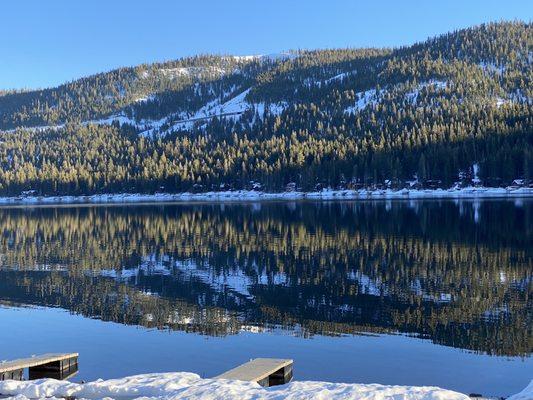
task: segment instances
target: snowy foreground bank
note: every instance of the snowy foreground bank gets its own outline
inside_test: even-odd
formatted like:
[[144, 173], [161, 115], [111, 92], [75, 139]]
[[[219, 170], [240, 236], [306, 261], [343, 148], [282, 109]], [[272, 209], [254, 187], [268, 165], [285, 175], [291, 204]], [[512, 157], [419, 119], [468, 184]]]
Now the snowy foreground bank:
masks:
[[[63, 398], [69, 396], [88, 399], [112, 398], [117, 399], [124, 398], [209, 400], [214, 399], [294, 399], [393, 400], [466, 400], [470, 398], [463, 394], [434, 387], [387, 386], [375, 384], [349, 384], [303, 381], [265, 389], [255, 383], [239, 381], [202, 379], [194, 373], [165, 373], [141, 375], [106, 381], [100, 380], [84, 384], [79, 384], [49, 379], [33, 381], [8, 381], [0, 382], [0, 393], [20, 400], [40, 398]], [[508, 400], [531, 400], [533, 395], [533, 381], [524, 391], [509, 398]]]
[[454, 199], [465, 198], [506, 198], [533, 197], [533, 188], [516, 188], [512, 187], [504, 188], [470, 187], [460, 188], [423, 190], [411, 189], [393, 190], [389, 189], [381, 190], [324, 190], [317, 192], [301, 192], [295, 191], [291, 192], [269, 193], [254, 191], [227, 191], [196, 193], [181, 193], [177, 194], [161, 193], [151, 195], [147, 194], [102, 194], [87, 196], [54, 196], [46, 197], [36, 196], [0, 197], [0, 205], [39, 204], [128, 203], [154, 202], [217, 201], [221, 202], [236, 201], [288, 200], [314, 199], [319, 200], [390, 199], [437, 199], [450, 198]]

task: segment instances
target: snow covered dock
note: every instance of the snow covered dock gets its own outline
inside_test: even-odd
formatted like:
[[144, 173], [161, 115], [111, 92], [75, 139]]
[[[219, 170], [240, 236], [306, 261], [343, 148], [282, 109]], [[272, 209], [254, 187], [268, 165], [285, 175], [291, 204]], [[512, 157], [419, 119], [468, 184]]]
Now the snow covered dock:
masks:
[[37, 376], [41, 375], [46, 372], [55, 372], [59, 373], [67, 371], [70, 372], [77, 369], [78, 361], [78, 353], [57, 354], [53, 353], [5, 362], [0, 363], [0, 381], [8, 380], [22, 380], [23, 374], [23, 370], [29, 368], [30, 380], [32, 375]]
[[215, 379], [223, 379], [247, 381], [255, 382], [264, 387], [269, 387], [288, 383], [292, 378], [293, 364], [293, 360], [289, 359], [257, 358], [230, 370], [214, 378]]

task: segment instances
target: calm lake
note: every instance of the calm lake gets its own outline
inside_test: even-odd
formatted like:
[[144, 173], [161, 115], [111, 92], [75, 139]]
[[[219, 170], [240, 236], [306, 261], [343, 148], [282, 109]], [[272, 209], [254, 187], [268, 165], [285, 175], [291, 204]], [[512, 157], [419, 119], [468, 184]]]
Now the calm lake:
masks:
[[51, 352], [80, 352], [80, 370], [74, 381], [117, 377], [146, 372], [191, 371], [208, 378], [254, 357], [282, 357], [295, 359], [295, 379], [412, 385], [434, 385], [469, 393], [506, 396], [522, 390], [533, 377], [533, 199], [472, 201], [278, 202], [231, 204], [174, 204], [0, 208], [0, 360]]

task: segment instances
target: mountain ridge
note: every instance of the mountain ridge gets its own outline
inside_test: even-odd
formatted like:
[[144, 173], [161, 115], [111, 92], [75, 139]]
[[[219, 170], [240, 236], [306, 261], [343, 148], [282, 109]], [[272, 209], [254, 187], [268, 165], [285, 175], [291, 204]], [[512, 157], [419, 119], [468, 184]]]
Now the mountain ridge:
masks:
[[[0, 166], [0, 194], [13, 194], [29, 189], [45, 194], [84, 194], [100, 192], [152, 192], [163, 187], [166, 191], [211, 190], [218, 187], [247, 188], [252, 180], [271, 190], [281, 190], [291, 181], [304, 190], [314, 189], [317, 185], [335, 187], [380, 185], [387, 180], [399, 188], [416, 175], [422, 186], [433, 180], [440, 186], [449, 186], [461, 177], [473, 177], [473, 164], [479, 165], [482, 183], [497, 186], [519, 178], [527, 183], [532, 175], [533, 32], [531, 23], [517, 21], [486, 24], [449, 33], [411, 45], [392, 49], [346, 49], [300, 50], [273, 56], [220, 56], [204, 55], [165, 62], [122, 68], [66, 83], [55, 88], [0, 95]], [[27, 147], [41, 150], [37, 155], [28, 153]]]

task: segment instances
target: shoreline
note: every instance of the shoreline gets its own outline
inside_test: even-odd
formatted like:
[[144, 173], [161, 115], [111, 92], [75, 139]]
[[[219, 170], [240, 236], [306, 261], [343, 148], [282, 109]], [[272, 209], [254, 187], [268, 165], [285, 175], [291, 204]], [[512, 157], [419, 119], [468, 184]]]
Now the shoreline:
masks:
[[509, 187], [505, 188], [483, 187], [467, 187], [463, 188], [439, 189], [408, 189], [394, 190], [390, 189], [376, 190], [324, 190], [317, 192], [302, 192], [298, 191], [273, 193], [247, 190], [193, 193], [188, 192], [180, 193], [159, 193], [155, 194], [125, 193], [118, 193], [72, 196], [22, 196], [0, 197], [0, 205], [45, 205], [78, 204], [119, 204], [142, 203], [179, 202], [253, 202], [275, 200], [365, 200], [398, 199], [475, 199], [504, 198], [524, 198], [533, 197], [533, 188], [523, 187], [517, 188]]
[[[46, 379], [35, 381], [21, 381], [9, 380], [0, 382], [0, 396], [15, 396], [22, 400], [53, 397], [97, 399], [104, 398], [128, 398], [165, 399], [214, 400], [220, 398], [228, 399], [273, 400], [283, 398], [319, 398], [365, 400], [379, 400], [394, 398], [409, 400], [471, 400], [471, 396], [459, 392], [434, 386], [409, 386], [376, 384], [338, 383], [319, 381], [293, 381], [287, 384], [265, 388], [254, 382], [227, 379], [203, 378], [196, 374], [188, 372], [177, 372], [173, 373], [153, 373], [137, 375], [117, 379], [101, 380], [81, 384], [65, 381]], [[522, 391], [508, 397], [507, 400], [528, 400], [533, 394], [533, 380]], [[485, 400], [493, 397], [477, 397]]]

